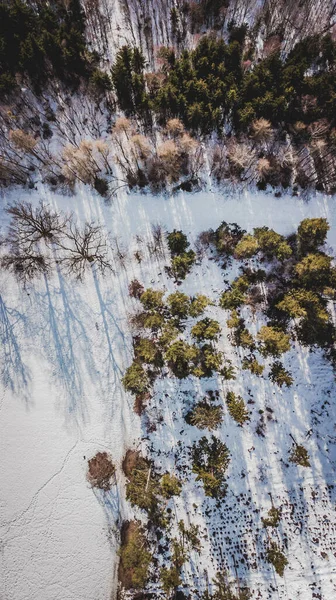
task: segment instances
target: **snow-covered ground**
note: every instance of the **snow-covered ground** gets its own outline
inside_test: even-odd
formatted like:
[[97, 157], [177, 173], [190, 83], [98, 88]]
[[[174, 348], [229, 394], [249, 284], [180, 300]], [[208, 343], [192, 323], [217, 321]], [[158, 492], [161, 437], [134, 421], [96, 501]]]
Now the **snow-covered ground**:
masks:
[[[326, 216], [331, 226], [327, 244], [336, 251], [336, 198], [317, 195], [305, 201], [297, 197], [248, 192], [225, 195], [218, 191], [176, 195], [170, 198], [145, 195], [122, 195], [108, 205], [90, 189], [82, 186], [72, 198], [54, 194], [42, 187], [35, 191], [12, 190], [3, 198], [2, 207], [21, 197], [37, 203], [41, 198], [60, 209], [73, 211], [79, 219], [93, 219], [103, 224], [113, 237], [117, 237], [129, 254], [125, 266], [115, 264], [117, 273], [95, 278], [90, 271], [82, 284], [58, 273], [23, 290], [8, 273], [0, 272], [1, 355], [0, 440], [1, 465], [0, 469], [1, 555], [0, 600], [109, 600], [115, 594], [118, 535], [117, 521], [130, 513], [124, 499], [120, 461], [126, 449], [138, 445], [141, 437], [141, 421], [132, 411], [133, 399], [122, 391], [121, 378], [133, 355], [128, 316], [135, 304], [128, 296], [127, 285], [136, 275], [145, 286], [174, 288], [158, 262], [137, 264], [131, 254], [140, 244], [144, 249], [153, 223], [184, 230], [192, 244], [200, 231], [219, 225], [221, 221], [236, 222], [246, 229], [266, 225], [283, 234], [290, 234], [304, 217]], [[182, 516], [187, 509], [191, 522], [200, 522], [207, 536], [201, 558], [195, 557], [193, 573], [185, 571], [185, 577], [197, 586], [206, 568], [210, 579], [221, 563], [223, 548], [227, 557], [233, 557], [232, 544], [240, 543], [235, 555], [243, 554], [244, 539], [248, 554], [261, 561], [262, 535], [260, 520], [271, 506], [270, 490], [275, 504], [282, 504], [285, 516], [282, 535], [287, 534], [289, 566], [282, 581], [274, 576], [269, 568], [254, 570], [250, 559], [239, 565], [230, 564], [264, 598], [332, 600], [336, 596], [335, 493], [328, 485], [334, 484], [335, 448], [335, 388], [331, 367], [320, 355], [295, 347], [285, 358], [285, 366], [291, 370], [296, 383], [287, 391], [278, 390], [267, 380], [245, 375], [234, 382], [234, 386], [247, 400], [247, 387], [253, 396], [251, 423], [241, 430], [226, 414], [220, 433], [233, 454], [228, 476], [229, 492], [226, 504], [219, 510], [212, 506], [207, 516], [201, 509], [204, 493], [189, 482], [175, 505]], [[183, 409], [172, 380], [157, 382], [154, 410], [164, 415], [164, 425], [157, 428], [147, 446], [167, 452], [162, 468], [172, 463], [177, 442], [190, 443], [190, 429], [182, 420]], [[98, 450], [109, 450], [118, 466], [117, 487], [104, 495], [94, 494], [86, 480], [87, 460]], [[206, 259], [193, 270], [181, 288], [189, 293], [204, 292], [215, 298], [223, 286], [224, 275], [215, 262]], [[311, 456], [312, 468], [284, 467], [278, 458], [288, 450], [290, 432], [304, 442]], [[271, 405], [274, 412], [263, 440], [254, 433], [259, 410]], [[223, 318], [223, 337], [221, 341], [226, 354], [230, 352]], [[312, 414], [315, 418], [313, 436], [303, 438], [312, 425]], [[234, 494], [242, 494], [239, 507]], [[330, 403], [322, 410], [323, 399]], [[174, 397], [168, 402], [164, 394]], [[239, 365], [238, 356], [232, 358]]]

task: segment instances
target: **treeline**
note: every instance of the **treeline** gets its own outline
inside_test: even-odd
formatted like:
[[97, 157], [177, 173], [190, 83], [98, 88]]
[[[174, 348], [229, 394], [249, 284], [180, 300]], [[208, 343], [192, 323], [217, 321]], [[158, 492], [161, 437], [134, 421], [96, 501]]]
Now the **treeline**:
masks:
[[184, 50], [179, 58], [172, 48], [161, 48], [159, 52], [160, 70], [153, 73], [145, 73], [144, 58], [138, 49], [125, 46], [120, 50], [112, 69], [112, 78], [120, 108], [130, 115], [135, 114], [147, 121], [151, 119], [151, 113], [155, 114], [162, 124], [172, 117], [179, 117], [187, 127], [195, 131], [208, 134], [213, 130], [222, 132], [224, 125], [231, 124], [237, 132], [244, 132], [256, 118], [264, 118], [284, 130], [291, 129], [298, 122], [308, 125], [322, 118], [327, 118], [331, 128], [335, 125], [335, 69], [336, 45], [330, 35], [310, 37], [297, 44], [284, 61], [277, 49], [262, 60], [255, 60], [253, 47], [246, 45], [247, 26], [238, 27], [231, 27], [228, 42], [211, 35], [204, 36], [194, 50]]

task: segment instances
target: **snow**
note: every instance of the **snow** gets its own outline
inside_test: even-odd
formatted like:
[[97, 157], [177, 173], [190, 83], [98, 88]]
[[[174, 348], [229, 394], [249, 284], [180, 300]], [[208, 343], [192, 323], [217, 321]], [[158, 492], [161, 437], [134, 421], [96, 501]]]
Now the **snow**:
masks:
[[[172, 379], [158, 379], [148, 418], [161, 414], [164, 422], [142, 443], [144, 422], [132, 412], [133, 399], [122, 390], [121, 377], [132, 359], [132, 340], [127, 318], [136, 305], [128, 296], [127, 285], [136, 276], [145, 285], [172, 291], [174, 286], [164, 273], [164, 261], [149, 259], [146, 247], [152, 223], [184, 230], [193, 245], [200, 230], [217, 227], [221, 221], [236, 222], [245, 229], [266, 225], [283, 234], [290, 234], [304, 217], [326, 217], [331, 225], [327, 245], [336, 250], [336, 199], [318, 194], [308, 200], [287, 195], [276, 199], [272, 193], [246, 192], [223, 193], [218, 190], [166, 197], [136, 194], [122, 195], [108, 204], [86, 186], [79, 187], [74, 197], [61, 196], [40, 185], [36, 191], [12, 190], [5, 194], [3, 207], [17, 199], [28, 199], [36, 204], [41, 198], [62, 210], [73, 211], [79, 219], [95, 219], [128, 251], [126, 267], [115, 264], [116, 274], [107, 274], [104, 278], [88, 273], [83, 284], [66, 277], [59, 271], [23, 290], [8, 273], [0, 272], [1, 310], [0, 454], [1, 560], [0, 594], [1, 600], [107, 600], [115, 596], [119, 521], [133, 513], [125, 502], [121, 460], [127, 448], [140, 446], [151, 452], [162, 471], [173, 467], [179, 440], [187, 445], [204, 434], [184, 423], [185, 405], [210, 387], [222, 386], [222, 382], [190, 379], [181, 384]], [[332, 370], [321, 354], [295, 346], [285, 357], [285, 367], [290, 369], [296, 383], [288, 390], [279, 390], [266, 377], [259, 379], [242, 370], [235, 382], [225, 382], [222, 392], [232, 389], [248, 400], [249, 388], [255, 404], [247, 405], [251, 412], [251, 423], [240, 429], [226, 413], [219, 434], [233, 454], [228, 474], [229, 496], [218, 510], [213, 502], [205, 500], [202, 488], [189, 473], [181, 497], [175, 500], [177, 516], [200, 524], [206, 536], [201, 557], [193, 554], [192, 568], [186, 567], [182, 576], [193, 587], [205, 587], [205, 569], [210, 580], [222, 563], [221, 546], [234, 575], [235, 567], [257, 592], [253, 598], [291, 600], [312, 598], [311, 583], [321, 587], [321, 599], [332, 600], [336, 591], [335, 491], [326, 486], [334, 482], [335, 454], [335, 385]], [[283, 504], [282, 536], [287, 534], [289, 564], [283, 580], [276, 576], [261, 556], [265, 535], [260, 519], [271, 508], [270, 491], [276, 505]], [[87, 460], [99, 450], [109, 451], [117, 465], [117, 485], [107, 494], [94, 494], [86, 479]], [[179, 289], [190, 294], [201, 292], [217, 299], [226, 276], [214, 261], [204, 258]], [[308, 448], [313, 468], [285, 467], [280, 460], [290, 449], [289, 432]], [[232, 548], [226, 538], [246, 543], [248, 554], [255, 552], [259, 568], [249, 570], [246, 563], [234, 567]], [[207, 314], [219, 319], [224, 330], [219, 345], [238, 367], [242, 359], [227, 341], [226, 313], [212, 306]], [[259, 412], [269, 406], [275, 411], [266, 425], [266, 438], [259, 438], [255, 432]], [[138, 266], [131, 253], [140, 244], [147, 258]], [[176, 464], [184, 464], [183, 449]], [[313, 422], [314, 433], [305, 437]], [[322, 400], [331, 403], [321, 409]], [[295, 500], [298, 506], [291, 512]], [[320, 556], [326, 550], [328, 558]]]

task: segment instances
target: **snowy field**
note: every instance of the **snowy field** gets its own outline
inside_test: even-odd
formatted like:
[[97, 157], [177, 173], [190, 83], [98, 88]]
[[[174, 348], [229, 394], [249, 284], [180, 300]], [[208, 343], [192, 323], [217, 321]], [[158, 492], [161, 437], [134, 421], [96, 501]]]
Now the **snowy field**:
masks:
[[[327, 217], [331, 227], [327, 243], [334, 255], [336, 248], [336, 198], [316, 194], [307, 201], [286, 195], [280, 198], [261, 192], [224, 195], [217, 191], [178, 195], [169, 198], [130, 194], [107, 203], [85, 186], [72, 197], [57, 195], [44, 188], [30, 192], [15, 189], [2, 199], [2, 208], [16, 199], [43, 200], [60, 209], [73, 211], [78, 218], [99, 221], [128, 253], [124, 267], [116, 263], [115, 274], [98, 277], [89, 272], [81, 284], [57, 271], [23, 290], [7, 272], [0, 275], [1, 346], [0, 449], [2, 458], [0, 470], [1, 551], [0, 600], [109, 600], [115, 596], [118, 537], [117, 524], [131, 513], [125, 502], [120, 462], [127, 448], [139, 446], [144, 423], [132, 411], [133, 399], [122, 390], [121, 377], [132, 359], [132, 339], [127, 317], [136, 308], [127, 291], [128, 283], [136, 277], [145, 285], [172, 291], [174, 286], [164, 273], [164, 263], [146, 260], [138, 266], [132, 254], [140, 246], [145, 249], [153, 223], [184, 230], [192, 246], [199, 232], [218, 227], [221, 221], [236, 222], [245, 229], [266, 225], [283, 234], [291, 234], [304, 217]], [[224, 563], [246, 580], [254, 592], [253, 598], [291, 600], [331, 600], [336, 597], [336, 567], [335, 470], [336, 453], [335, 410], [336, 389], [331, 367], [318, 352], [314, 353], [296, 346], [283, 359], [294, 376], [294, 385], [288, 390], [280, 390], [267, 379], [245, 374], [234, 382], [234, 390], [252, 399], [250, 424], [240, 429], [226, 414], [219, 433], [233, 454], [228, 474], [229, 494], [220, 510], [206, 502], [201, 488], [190, 475], [176, 504], [177, 517], [199, 523], [204, 533], [204, 550], [182, 574], [193, 590], [204, 585]], [[148, 417], [154, 421], [160, 414], [162, 422], [141, 447], [153, 455], [159, 469], [184, 462], [183, 451], [191, 442], [191, 427], [184, 422], [186, 392], [196, 395], [219, 384], [215, 381], [188, 381], [177, 386], [173, 379], [158, 379]], [[263, 562], [262, 547], [266, 535], [260, 522], [271, 506], [270, 491], [275, 504], [284, 507], [280, 538], [288, 540], [288, 565], [282, 580]], [[86, 480], [87, 459], [101, 449], [110, 452], [118, 467], [117, 488], [106, 494], [95, 494]], [[180, 289], [190, 294], [201, 292], [217, 299], [226, 277], [215, 262], [205, 259], [194, 268]], [[312, 469], [284, 465], [282, 460], [290, 446], [289, 432], [306, 445], [311, 459]], [[208, 313], [222, 322], [223, 334], [220, 343], [227, 356], [239, 367], [240, 358], [227, 341], [226, 314], [212, 306]], [[274, 412], [266, 427], [266, 438], [259, 438], [254, 431], [262, 410], [270, 406]], [[251, 324], [251, 330], [256, 332], [257, 322]]]

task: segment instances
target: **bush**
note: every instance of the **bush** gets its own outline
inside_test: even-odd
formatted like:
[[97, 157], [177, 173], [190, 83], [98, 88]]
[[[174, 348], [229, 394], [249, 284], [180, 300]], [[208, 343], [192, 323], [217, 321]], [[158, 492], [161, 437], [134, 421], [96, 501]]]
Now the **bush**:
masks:
[[316, 318], [327, 321], [330, 317], [325, 309], [325, 302], [317, 294], [312, 291], [303, 289], [299, 289], [297, 290], [292, 290], [285, 295], [282, 301], [279, 302], [276, 306], [278, 309], [288, 314], [292, 318], [306, 318], [308, 317], [313, 320]]
[[244, 402], [240, 396], [236, 396], [233, 391], [228, 392], [226, 397], [228, 409], [230, 415], [238, 424], [242, 425], [249, 420], [249, 415]]
[[220, 298], [219, 305], [220, 303], [221, 308], [228, 310], [236, 309], [246, 302], [247, 298], [245, 294], [240, 290], [236, 288], [223, 292]]
[[285, 568], [288, 563], [288, 561], [283, 553], [279, 548], [275, 542], [270, 542], [270, 546], [267, 550], [266, 555], [266, 560], [273, 565], [275, 570], [277, 574], [283, 577]]
[[160, 310], [164, 307], [163, 298], [164, 292], [159, 290], [154, 290], [150, 288], [143, 292], [140, 297], [140, 301], [146, 310]]
[[190, 301], [189, 297], [185, 294], [181, 292], [176, 292], [169, 295], [167, 299], [167, 303], [169, 307], [172, 316], [176, 316], [182, 319], [184, 319], [188, 317], [190, 306]]
[[170, 597], [172, 591], [176, 589], [181, 583], [181, 579], [179, 571], [175, 566], [169, 568], [163, 567], [160, 572], [160, 577], [163, 591]]
[[220, 372], [222, 364], [223, 358], [222, 353], [217, 351], [209, 344], [204, 344], [200, 351], [200, 355], [201, 369], [203, 372], [201, 376], [211, 376], [212, 372], [215, 371]]
[[176, 281], [184, 280], [187, 275], [190, 271], [196, 259], [196, 255], [193, 250], [189, 250], [189, 251], [180, 255], [176, 256], [172, 259], [171, 268], [171, 272]]
[[137, 454], [135, 462], [128, 475], [128, 481], [126, 485], [126, 498], [133, 506], [137, 506], [153, 515], [157, 509], [158, 503], [157, 493], [159, 492], [158, 479], [153, 470], [149, 461]]
[[250, 234], [246, 234], [240, 241], [237, 245], [235, 249], [235, 257], [239, 259], [244, 259], [249, 258], [253, 256], [257, 253], [259, 248], [259, 244], [257, 240], [254, 236]]
[[187, 249], [190, 245], [188, 241], [187, 236], [180, 230], [173, 229], [173, 232], [168, 233], [167, 238], [168, 245], [171, 255], [174, 256], [185, 254]]
[[217, 340], [219, 335], [221, 331], [220, 326], [218, 322], [212, 319], [208, 318], [204, 318], [196, 323], [191, 330], [191, 335], [199, 341], [206, 340]]
[[229, 224], [225, 222], [222, 222], [215, 232], [215, 244], [217, 249], [219, 253], [229, 256], [234, 254], [235, 249], [237, 245], [245, 234], [245, 231], [240, 228], [236, 223]]
[[148, 376], [146, 372], [143, 368], [138, 362], [134, 361], [131, 366], [127, 369], [122, 381], [125, 390], [130, 392], [135, 395], [140, 395], [144, 394], [148, 390], [149, 384]]
[[258, 362], [255, 358], [244, 358], [242, 362], [242, 366], [243, 370], [248, 370], [253, 374], [258, 376], [262, 376], [265, 367], [259, 363]]
[[143, 320], [143, 325], [144, 327], [152, 330], [153, 331], [157, 331], [162, 327], [164, 323], [164, 319], [163, 315], [156, 312], [147, 312], [149, 313], [144, 313]]
[[223, 366], [220, 373], [222, 373], [221, 374], [225, 380], [235, 380], [236, 378], [235, 374], [235, 370], [232, 364], [229, 361], [229, 364]]
[[128, 287], [129, 293], [130, 296], [137, 299], [140, 299], [145, 290], [143, 286], [138, 280], [134, 279], [135, 280], [132, 280]]
[[316, 252], [320, 246], [322, 246], [325, 242], [327, 234], [330, 228], [326, 218], [307, 218], [302, 221], [299, 226], [297, 235], [299, 251], [301, 255]]
[[192, 460], [193, 464], [192, 468], [193, 472], [197, 475], [196, 480], [201, 480], [203, 483], [205, 495], [215, 498], [221, 498], [225, 496], [227, 486], [225, 482], [225, 474], [230, 462], [230, 453], [226, 445], [212, 435], [210, 440], [203, 436], [199, 442], [194, 442], [192, 449]]
[[[255, 342], [253, 337], [247, 329], [247, 328], [242, 324], [234, 330], [234, 344], [239, 347], [253, 351], [255, 350]], [[244, 321], [241, 322], [244, 323]]]
[[280, 387], [285, 386], [289, 387], [293, 384], [293, 379], [289, 371], [284, 368], [280, 361], [275, 361], [272, 366], [270, 372], [269, 378]]
[[191, 373], [199, 354], [198, 349], [194, 346], [188, 344], [181, 340], [177, 340], [168, 348], [165, 354], [165, 358], [169, 365], [175, 376], [181, 379], [187, 377]]
[[174, 496], [179, 496], [181, 493], [182, 485], [178, 478], [173, 475], [167, 474], [163, 475], [161, 479], [160, 485], [161, 493], [164, 498], [168, 499]]
[[156, 345], [151, 339], [145, 338], [138, 338], [135, 343], [135, 353], [136, 359], [148, 364], [152, 364], [156, 366], [161, 367], [163, 363], [161, 354]]
[[278, 526], [280, 522], [281, 510], [276, 508], [273, 505], [272, 508], [268, 511], [268, 515], [266, 518], [262, 518], [262, 522], [264, 527], [274, 527], [272, 528], [278, 527]]
[[119, 552], [120, 556], [119, 577], [118, 578], [126, 589], [143, 589], [147, 583], [149, 567], [152, 560], [152, 556], [148, 549], [148, 544], [140, 523], [133, 521], [124, 523], [122, 529], [122, 540], [121, 547]]
[[332, 277], [331, 264], [332, 258], [322, 253], [317, 254], [309, 254], [302, 259], [295, 267], [295, 272], [301, 285], [309, 289], [320, 290], [329, 285]]
[[92, 486], [102, 489], [105, 491], [109, 490], [111, 486], [111, 480], [115, 473], [115, 468], [109, 456], [106, 452], [98, 452], [93, 458], [88, 461], [88, 480]]
[[281, 261], [288, 259], [291, 255], [292, 251], [289, 245], [281, 235], [277, 233], [273, 230], [266, 227], [259, 228], [254, 228], [254, 237], [256, 238], [259, 245], [260, 249], [268, 259], [276, 258]]
[[289, 459], [291, 463], [292, 462], [300, 466], [306, 467], [310, 467], [309, 455], [308, 452], [305, 447], [301, 445], [295, 444], [291, 451]]
[[171, 343], [176, 339], [180, 332], [179, 331], [175, 326], [175, 321], [171, 320], [173, 321], [170, 321], [166, 322], [162, 328], [161, 333], [159, 340], [160, 345], [165, 351]]
[[212, 430], [217, 428], [221, 424], [223, 415], [223, 410], [221, 406], [217, 406], [209, 403], [206, 399], [201, 400], [203, 401], [198, 402], [195, 406], [186, 416], [186, 420], [188, 423], [197, 427], [200, 429], [207, 429]]
[[281, 330], [271, 326], [262, 326], [257, 336], [257, 337], [260, 342], [260, 351], [263, 356], [271, 356], [278, 357], [285, 352], [289, 351], [290, 347], [290, 336], [285, 333]]
[[204, 311], [206, 307], [210, 304], [210, 300], [206, 296], [201, 294], [197, 294], [196, 296], [192, 298], [190, 305], [189, 312], [191, 317], [197, 317], [203, 314]]

